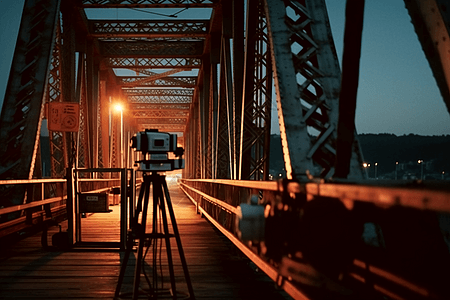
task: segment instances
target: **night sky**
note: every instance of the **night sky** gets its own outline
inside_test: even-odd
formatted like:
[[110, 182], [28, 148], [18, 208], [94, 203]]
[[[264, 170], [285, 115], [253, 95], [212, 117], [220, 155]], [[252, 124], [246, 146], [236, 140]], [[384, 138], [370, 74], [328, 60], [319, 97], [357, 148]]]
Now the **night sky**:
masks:
[[[402, 0], [366, 0], [360, 75], [356, 119], [356, 128], [359, 133], [392, 133], [398, 135], [410, 134], [431, 135], [450, 134], [450, 118], [412, 25], [407, 11]], [[0, 39], [2, 47], [0, 49], [0, 101], [3, 101], [23, 6], [23, 0], [0, 0]], [[345, 18], [345, 0], [326, 0], [328, 7], [331, 26], [339, 59], [342, 57], [343, 37]], [[122, 17], [123, 12], [113, 9], [108, 11], [106, 18]], [[148, 18], [154, 15], [133, 11], [133, 18]], [[179, 19], [190, 18], [188, 10], [179, 14]], [[273, 120], [276, 120], [276, 104], [272, 106], [274, 113]], [[273, 126], [272, 132], [277, 133], [277, 128]]]

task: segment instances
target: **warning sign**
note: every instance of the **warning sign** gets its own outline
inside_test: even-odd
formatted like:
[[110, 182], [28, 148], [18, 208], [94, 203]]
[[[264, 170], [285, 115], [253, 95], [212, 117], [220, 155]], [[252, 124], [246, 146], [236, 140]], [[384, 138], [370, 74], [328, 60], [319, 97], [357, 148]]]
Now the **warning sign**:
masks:
[[63, 102], [50, 102], [48, 105], [48, 131], [71, 132], [77, 132], [79, 129], [79, 103]]

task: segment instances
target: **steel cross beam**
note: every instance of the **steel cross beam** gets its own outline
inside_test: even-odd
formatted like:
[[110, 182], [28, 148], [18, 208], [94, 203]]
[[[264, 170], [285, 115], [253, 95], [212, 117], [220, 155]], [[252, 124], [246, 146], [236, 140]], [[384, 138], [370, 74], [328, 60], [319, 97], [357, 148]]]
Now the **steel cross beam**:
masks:
[[117, 76], [120, 85], [124, 87], [172, 87], [195, 88], [197, 81], [197, 77], [193, 76], [183, 76], [159, 78], [149, 80], [149, 77], [141, 76]]
[[163, 125], [167, 124], [176, 125], [186, 125], [187, 121], [187, 118], [138, 118], [135, 120], [139, 123], [137, 124], [147, 124], [154, 125], [152, 124]]
[[108, 57], [113, 58], [118, 57], [122, 58], [125, 57], [149, 57], [153, 58], [157, 57], [162, 58], [168, 58], [193, 57], [199, 58], [203, 53], [203, 41], [152, 41], [148, 42], [138, 41], [129, 42], [117, 41], [104, 41], [99, 42], [100, 48], [100, 52], [103, 57]]
[[127, 96], [129, 104], [130, 103], [192, 103], [193, 98], [191, 97], [193, 96], [175, 96], [167, 95], [169, 96], [161, 95], [162, 96], [156, 95], [129, 95], [131, 96]]
[[201, 65], [201, 59], [197, 58], [164, 58], [144, 57], [140, 57], [126, 58], [120, 57], [122, 58], [106, 58], [105, 61], [107, 67], [114, 68], [126, 68], [131, 69], [142, 68], [146, 69], [151, 68], [167, 69], [168, 68], [199, 68]]
[[143, 131], [146, 129], [158, 129], [159, 131], [170, 132], [185, 132], [186, 125], [176, 124], [154, 124], [142, 123], [137, 125], [139, 131]]
[[129, 109], [134, 111], [137, 113], [144, 111], [161, 110], [183, 110], [181, 111], [190, 110], [191, 108], [191, 104], [176, 103], [172, 104], [166, 103], [157, 104], [147, 103], [131, 103], [128, 105]]
[[193, 89], [122, 89], [123, 93], [128, 96], [193, 96], [194, 92], [193, 93]]
[[136, 118], [152, 118], [156, 119], [161, 118], [188, 118], [189, 116], [189, 110], [164, 110], [160, 108], [158, 109], [152, 110], [134, 111], [133, 113], [133, 117]]
[[127, 39], [132, 38], [138, 38], [153, 39], [158, 38], [171, 39], [176, 38], [181, 39], [206, 38], [209, 30], [209, 20], [89, 20], [89, 36], [101, 39], [108, 38], [112, 38], [116, 39], [121, 38]]
[[199, 8], [203, 7], [205, 8], [212, 7], [220, 0], [197, 0], [193, 1], [189, 0], [82, 0], [82, 6], [85, 8], [187, 8], [185, 7]]
[[132, 103], [128, 105], [130, 109], [137, 112], [145, 111], [162, 110], [190, 110], [190, 104], [186, 104], [178, 103], [170, 104], [166, 103], [160, 104], [138, 103]]

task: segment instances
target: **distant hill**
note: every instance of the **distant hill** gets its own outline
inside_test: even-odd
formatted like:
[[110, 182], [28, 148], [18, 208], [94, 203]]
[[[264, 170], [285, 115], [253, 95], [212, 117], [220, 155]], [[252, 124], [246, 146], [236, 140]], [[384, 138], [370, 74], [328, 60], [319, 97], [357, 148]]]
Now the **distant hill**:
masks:
[[[365, 162], [370, 163], [369, 176], [374, 178], [375, 174], [374, 164], [377, 163], [377, 177], [382, 178], [395, 178], [396, 161], [398, 162], [397, 169], [397, 173], [399, 180], [404, 175], [418, 178], [421, 172], [418, 160], [424, 160], [424, 177], [427, 179], [441, 179], [443, 170], [447, 179], [450, 173], [450, 135], [434, 136], [423, 136], [411, 134], [409, 135], [397, 136], [393, 134], [360, 134], [358, 136], [363, 155]], [[281, 147], [281, 139], [279, 135], [271, 135], [270, 156], [270, 169], [277, 173], [282, 169], [284, 165]]]
[[358, 136], [365, 161], [372, 164], [378, 162], [378, 175], [382, 175], [395, 172], [396, 161], [399, 163], [398, 172], [412, 172], [419, 175], [420, 167], [418, 160], [424, 160], [424, 172], [430, 177], [439, 177], [442, 172], [450, 173], [450, 135], [434, 136], [422, 136], [413, 134], [398, 136], [391, 134], [362, 134]]

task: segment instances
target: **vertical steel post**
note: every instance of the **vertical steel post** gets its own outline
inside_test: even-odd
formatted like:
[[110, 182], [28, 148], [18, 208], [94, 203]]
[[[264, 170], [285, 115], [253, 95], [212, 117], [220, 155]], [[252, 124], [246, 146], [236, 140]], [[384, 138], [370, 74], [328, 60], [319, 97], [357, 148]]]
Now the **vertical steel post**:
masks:
[[[59, 15], [60, 1], [42, 0], [26, 0], [25, 2], [10, 73], [0, 117], [0, 174], [0, 178], [31, 179], [33, 175], [44, 107], [44, 100], [48, 87], [49, 68], [55, 41], [55, 32]], [[0, 202], [0, 206], [8, 206], [16, 204], [23, 204], [25, 192], [24, 187], [14, 187], [4, 193], [4, 197]]]
[[[285, 166], [288, 178], [294, 178], [298, 180], [308, 180], [310, 175], [320, 177], [328, 178], [334, 175], [334, 169], [336, 158], [336, 148], [339, 94], [340, 88], [340, 71], [329, 24], [328, 17], [324, 0], [284, 1], [282, 6], [278, 0], [265, 0], [265, 9], [268, 22], [269, 39], [272, 53], [275, 83], [277, 91], [277, 103]], [[362, 157], [359, 146], [352, 147], [350, 174], [349, 178], [363, 178], [362, 165]], [[355, 146], [359, 142], [355, 138]]]

